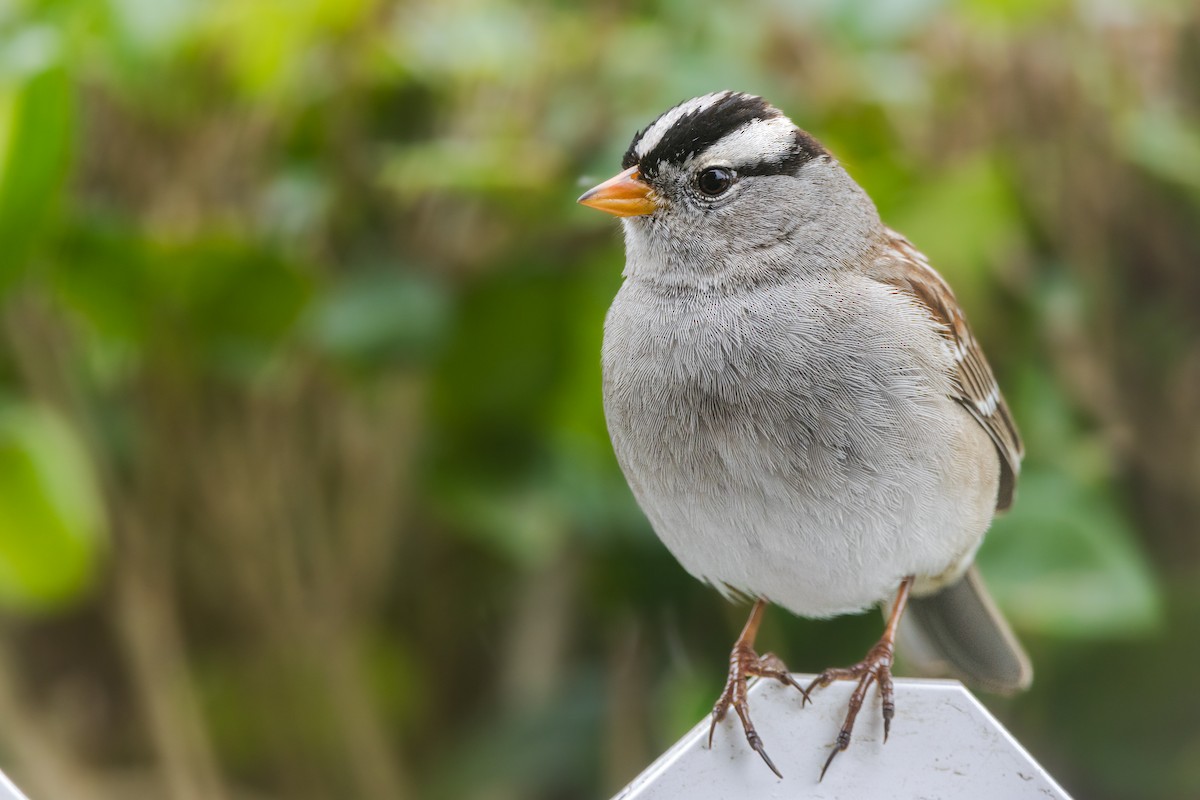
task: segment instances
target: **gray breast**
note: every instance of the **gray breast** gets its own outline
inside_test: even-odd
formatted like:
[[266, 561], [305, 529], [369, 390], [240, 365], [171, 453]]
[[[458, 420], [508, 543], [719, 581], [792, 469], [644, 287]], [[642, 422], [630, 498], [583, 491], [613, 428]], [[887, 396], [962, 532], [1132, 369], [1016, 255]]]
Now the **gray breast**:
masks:
[[635, 469], [654, 471], [660, 481], [730, 480], [730, 472], [742, 477], [786, 470], [808, 484], [851, 480], [876, 471], [880, 461], [906, 457], [908, 432], [934, 410], [939, 370], [922, 370], [914, 357], [913, 331], [884, 327], [860, 297], [851, 303], [847, 287], [799, 280], [788, 286], [728, 295], [698, 293], [667, 297], [632, 281], [625, 283], [605, 323], [604, 390], [610, 429], [622, 457], [637, 462]]

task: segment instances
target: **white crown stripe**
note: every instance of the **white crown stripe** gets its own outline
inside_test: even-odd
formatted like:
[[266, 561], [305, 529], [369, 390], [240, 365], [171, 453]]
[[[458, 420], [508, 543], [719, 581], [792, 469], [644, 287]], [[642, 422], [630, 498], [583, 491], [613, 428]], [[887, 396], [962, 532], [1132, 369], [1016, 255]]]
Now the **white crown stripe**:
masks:
[[635, 147], [635, 153], [640, 159], [656, 147], [668, 131], [684, 116], [701, 111], [709, 107], [727, 94], [723, 92], [718, 92], [692, 99], [666, 112], [647, 129]]
[[795, 126], [787, 117], [782, 115], [766, 119], [755, 119], [724, 136], [701, 154], [705, 163], [718, 163], [736, 166], [743, 162], [747, 153], [753, 153], [760, 157], [760, 161], [782, 162], [795, 153]]

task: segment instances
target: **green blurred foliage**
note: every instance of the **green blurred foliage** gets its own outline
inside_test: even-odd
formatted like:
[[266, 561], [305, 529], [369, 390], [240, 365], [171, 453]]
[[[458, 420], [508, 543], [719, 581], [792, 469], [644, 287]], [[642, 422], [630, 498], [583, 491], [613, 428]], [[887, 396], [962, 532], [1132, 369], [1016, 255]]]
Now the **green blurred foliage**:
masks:
[[[23, 0], [0, 5], [0, 761], [35, 798], [575, 798], [611, 794], [710, 709], [743, 613], [686, 575], [655, 539], [618, 472], [603, 423], [598, 359], [603, 313], [620, 282], [621, 240], [614, 222], [573, 204], [578, 192], [615, 171], [630, 134], [675, 101], [724, 87], [763, 93], [824, 141], [953, 285], [998, 373], [1029, 449], [1014, 511], [997, 521], [979, 556], [999, 600], [1034, 654], [1038, 683], [1024, 696], [990, 705], [1078, 797], [1176, 798], [1200, 795], [1198, 700], [1180, 673], [1199, 656], [1200, 402], [1200, 14], [1184, 2], [843, 0], [593, 5], [485, 0], [426, 3], [365, 0]], [[761, 640], [804, 672], [857, 660], [880, 631], [875, 614], [817, 623], [770, 612]]]
[[0, 288], [10, 285], [20, 273], [66, 174], [70, 142], [73, 134], [72, 88], [63, 60], [61, 37], [52, 29], [40, 26], [28, 26], [0, 39], [0, 135], [0, 241], [4, 242], [4, 254], [0, 264]]
[[104, 520], [101, 503], [84, 448], [64, 422], [45, 408], [30, 404], [0, 406], [0, 603], [25, 611], [55, 606], [78, 597], [89, 586], [103, 543]]

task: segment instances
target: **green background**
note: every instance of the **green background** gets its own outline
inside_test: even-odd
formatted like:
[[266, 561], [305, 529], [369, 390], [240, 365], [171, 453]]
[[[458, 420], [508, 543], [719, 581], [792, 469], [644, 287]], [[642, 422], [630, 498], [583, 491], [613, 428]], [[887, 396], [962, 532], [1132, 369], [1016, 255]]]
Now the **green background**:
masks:
[[[0, 763], [34, 798], [403, 798], [520, 800], [607, 797], [710, 709], [744, 613], [684, 574], [652, 535], [619, 474], [603, 427], [598, 359], [603, 314], [619, 283], [623, 248], [615, 221], [573, 203], [580, 191], [613, 173], [633, 131], [682, 98], [727, 87], [763, 94], [823, 141], [955, 287], [1011, 403], [1029, 449], [1014, 511], [996, 523], [979, 560], [1036, 664], [1035, 688], [1016, 699], [984, 699], [1068, 790], [1088, 799], [1200, 797], [1200, 580], [1200, 12], [1194, 4], [1124, 0], [835, 0], [742, 3], [309, 0], [11, 0], [0, 7]], [[880, 633], [878, 614], [811, 623], [771, 610], [759, 641], [802, 672], [857, 660]]]

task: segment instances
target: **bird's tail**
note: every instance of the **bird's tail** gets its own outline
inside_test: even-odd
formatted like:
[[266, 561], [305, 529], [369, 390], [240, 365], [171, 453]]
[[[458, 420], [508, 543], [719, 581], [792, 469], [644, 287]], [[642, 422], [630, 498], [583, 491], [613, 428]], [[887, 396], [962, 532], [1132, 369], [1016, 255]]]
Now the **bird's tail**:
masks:
[[972, 565], [961, 579], [932, 595], [910, 599], [896, 640], [902, 654], [920, 673], [955, 677], [982, 690], [1004, 694], [1011, 694], [1028, 688], [1032, 680], [1032, 668], [1028, 657], [990, 596], [976, 567]]

